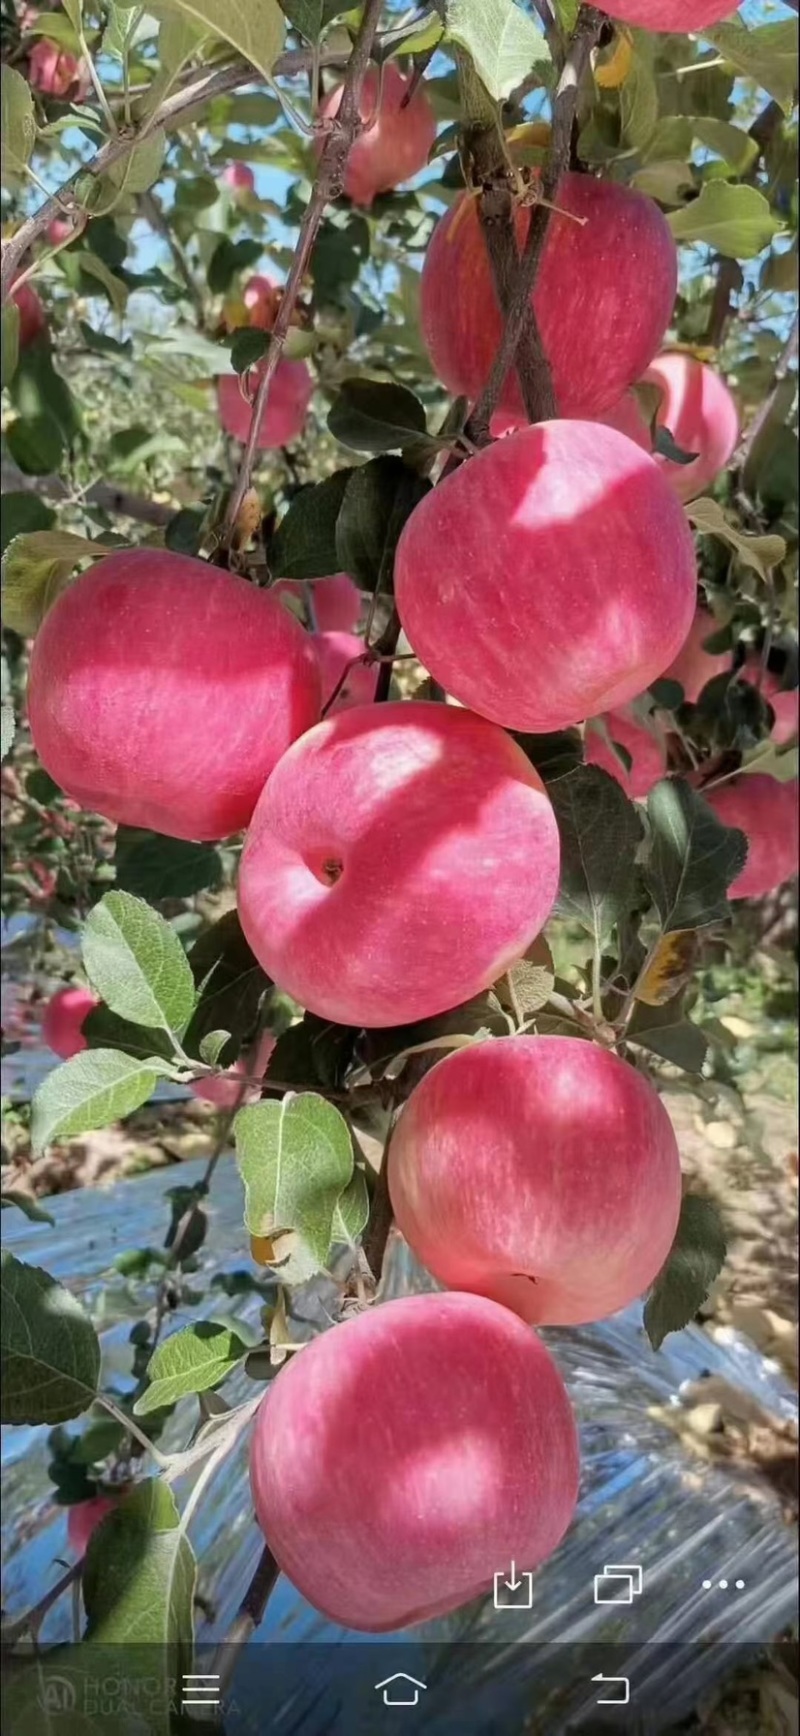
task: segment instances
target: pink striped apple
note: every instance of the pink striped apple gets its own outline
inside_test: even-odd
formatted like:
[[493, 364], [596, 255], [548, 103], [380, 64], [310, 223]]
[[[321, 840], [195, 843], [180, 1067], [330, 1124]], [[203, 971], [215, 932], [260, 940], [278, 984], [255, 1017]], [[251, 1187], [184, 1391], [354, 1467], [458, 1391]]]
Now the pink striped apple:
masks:
[[573, 1518], [578, 1491], [579, 1453], [575, 1422], [561, 1377], [545, 1346], [507, 1310], [479, 1297], [451, 1294], [413, 1296], [384, 1303], [319, 1336], [280, 1371], [258, 1410], [250, 1451], [250, 1481], [257, 1519], [280, 1568], [308, 1601], [328, 1619], [360, 1632], [388, 1632], [447, 1613], [492, 1589], [494, 1575], [513, 1561], [527, 1572], [553, 1554]]
[[696, 702], [707, 683], [732, 667], [732, 654], [730, 650], [711, 652], [705, 649], [706, 642], [720, 630], [720, 624], [708, 610], [700, 606], [696, 611], [688, 634], [676, 657], [663, 671], [662, 678], [679, 683], [683, 690], [684, 699], [692, 703]]
[[697, 454], [690, 464], [681, 464], [657, 454], [656, 461], [663, 469], [681, 500], [688, 501], [697, 498], [727, 466], [736, 447], [739, 436], [739, 418], [736, 404], [725, 382], [717, 372], [691, 355], [677, 351], [659, 355], [644, 375], [644, 380], [661, 388], [662, 398], [656, 418], [659, 425], [667, 428], [682, 452]]
[[442, 1285], [491, 1297], [529, 1322], [566, 1325], [598, 1320], [632, 1303], [650, 1286], [668, 1256], [677, 1227], [681, 1197], [680, 1158], [670, 1119], [650, 1081], [617, 1056], [583, 1039], [523, 1036], [485, 1040], [452, 1054], [425, 1075], [403, 1108], [390, 1145], [389, 1186], [396, 1222], [416, 1256]]
[[67, 1060], [88, 1047], [82, 1028], [86, 1017], [99, 1003], [98, 998], [86, 987], [76, 984], [57, 990], [47, 1002], [42, 1016], [41, 1027], [42, 1040], [60, 1059]]
[[[596, 765], [614, 777], [632, 800], [643, 799], [655, 783], [666, 775], [666, 754], [663, 739], [654, 728], [643, 724], [626, 712], [617, 710], [596, 721], [604, 725], [609, 739], [596, 729], [587, 729], [584, 742], [586, 763]], [[618, 743], [630, 756], [631, 764], [627, 768], [610, 743]]]
[[766, 774], [750, 773], [701, 792], [723, 825], [741, 830], [747, 839], [748, 851], [745, 866], [730, 887], [728, 895], [731, 899], [763, 897], [794, 877], [798, 871], [798, 780], [782, 782]]
[[299, 604], [305, 613], [309, 598], [313, 611], [313, 628], [320, 632], [353, 633], [360, 616], [362, 603], [361, 594], [348, 574], [340, 573], [308, 581], [278, 579], [271, 589], [273, 594], [283, 599], [291, 599]]
[[16, 287], [12, 287], [11, 299], [18, 309], [19, 317], [19, 347], [22, 351], [47, 329], [47, 319], [43, 305], [36, 291], [30, 283], [25, 282]]
[[465, 463], [421, 500], [404, 526], [395, 559], [395, 595], [401, 622], [414, 651], [429, 673], [456, 699], [493, 721], [518, 731], [553, 732], [627, 703], [659, 676], [686, 638], [694, 613], [696, 585], [694, 545], [684, 512], [651, 457], [618, 432], [572, 419], [538, 424], [501, 439]]
[[[363, 84], [358, 113], [365, 127], [351, 147], [345, 169], [343, 191], [356, 204], [369, 209], [378, 193], [389, 191], [415, 176], [426, 166], [436, 135], [436, 117], [423, 84], [419, 84], [412, 95], [412, 85], [391, 59], [379, 70], [369, 66]], [[340, 85], [326, 96], [320, 108], [321, 133], [324, 138], [325, 123], [338, 114], [343, 91]]]
[[731, 0], [612, 0], [611, 5], [604, 8], [610, 17], [649, 32], [680, 34], [691, 34], [731, 16], [736, 9]]
[[315, 633], [314, 639], [320, 666], [323, 708], [330, 714], [358, 705], [369, 704], [375, 697], [379, 665], [353, 661], [362, 658], [365, 650], [365, 641], [352, 633]]
[[244, 932], [254, 953], [275, 982], [311, 1011], [344, 1025], [386, 1027], [425, 1018], [461, 1003], [490, 985], [527, 947], [550, 915], [559, 877], [559, 839], [552, 805], [536, 772], [516, 743], [487, 721], [454, 707], [412, 701], [349, 708], [325, 720], [286, 753], [270, 778], [253, 816], [240, 865], [238, 907]]

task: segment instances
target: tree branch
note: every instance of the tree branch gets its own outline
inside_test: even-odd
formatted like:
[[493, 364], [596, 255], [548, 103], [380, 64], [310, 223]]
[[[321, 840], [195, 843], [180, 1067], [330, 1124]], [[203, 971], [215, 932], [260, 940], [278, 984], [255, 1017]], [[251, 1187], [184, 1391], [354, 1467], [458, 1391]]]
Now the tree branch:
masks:
[[[507, 373], [512, 366], [525, 333], [530, 333], [530, 300], [543, 250], [550, 218], [549, 206], [570, 160], [572, 134], [580, 85], [589, 63], [590, 54], [603, 22], [603, 15], [590, 6], [582, 6], [553, 101], [552, 132], [547, 158], [541, 177], [541, 201], [533, 208], [526, 242], [507, 307], [503, 335], [486, 385], [468, 425], [469, 436], [478, 444], [486, 444], [491, 416], [497, 404]], [[543, 374], [541, 364], [537, 371], [539, 389], [543, 391]], [[553, 402], [548, 368], [549, 400]]]
[[215, 1672], [219, 1677], [223, 1690], [229, 1686], [238, 1658], [238, 1647], [247, 1642], [258, 1629], [263, 1619], [269, 1598], [280, 1574], [279, 1566], [266, 1543], [252, 1578], [229, 1630], [224, 1639], [216, 1650], [214, 1658]]
[[80, 499], [76, 499], [67, 484], [58, 476], [27, 476], [8, 460], [3, 459], [0, 480], [3, 493], [24, 491], [55, 503], [67, 501], [77, 506], [92, 505], [115, 516], [125, 517], [158, 528], [165, 527], [177, 510], [174, 506], [152, 500], [106, 482], [98, 482], [87, 489]]
[[773, 387], [744, 435], [736, 455], [736, 462], [739, 470], [743, 470], [758, 438], [769, 419], [772, 409], [781, 386], [798, 354], [798, 324], [800, 317], [796, 311], [791, 330], [775, 368]]
[[278, 365], [299, 293], [306, 273], [326, 206], [341, 190], [348, 155], [360, 124], [359, 105], [364, 78], [372, 51], [383, 0], [367, 0], [345, 75], [340, 106], [332, 122], [321, 154], [318, 171], [301, 224], [296, 248], [273, 328], [251, 415], [250, 430], [226, 517], [227, 541], [231, 539], [251, 477], [261, 423], [271, 383]]

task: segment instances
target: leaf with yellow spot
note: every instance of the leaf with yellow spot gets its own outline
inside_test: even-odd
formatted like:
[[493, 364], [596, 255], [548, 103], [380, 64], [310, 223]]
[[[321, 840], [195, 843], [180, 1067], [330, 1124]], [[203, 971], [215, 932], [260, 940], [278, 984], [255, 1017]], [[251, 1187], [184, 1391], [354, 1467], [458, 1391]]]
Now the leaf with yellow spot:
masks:
[[634, 53], [633, 37], [627, 29], [618, 29], [615, 33], [610, 49], [601, 51], [595, 50], [593, 56], [593, 72], [595, 83], [599, 89], [615, 89], [620, 87], [629, 75], [633, 63]]
[[693, 976], [698, 951], [698, 937], [696, 931], [682, 930], [663, 936], [659, 942], [651, 959], [636, 988], [636, 999], [650, 1006], [662, 1006], [675, 997]]

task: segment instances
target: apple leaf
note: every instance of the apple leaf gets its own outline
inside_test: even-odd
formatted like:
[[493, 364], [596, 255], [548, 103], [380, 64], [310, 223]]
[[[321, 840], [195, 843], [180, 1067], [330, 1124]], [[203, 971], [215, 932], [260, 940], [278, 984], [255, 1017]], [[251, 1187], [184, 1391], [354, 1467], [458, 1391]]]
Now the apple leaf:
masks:
[[163, 0], [163, 11], [175, 10], [184, 15], [202, 30], [229, 43], [264, 76], [268, 78], [284, 43], [285, 25], [283, 14], [276, 0]]
[[630, 904], [636, 874], [635, 859], [641, 836], [641, 823], [636, 810], [616, 780], [598, 767], [582, 766], [551, 784], [549, 792], [558, 823], [561, 843], [561, 874], [555, 912], [586, 929], [598, 949]]
[[2, 1298], [0, 1321], [2, 1352], [1, 1416], [4, 1423], [29, 1425], [60, 1422], [84, 1413], [95, 1399], [100, 1369], [100, 1346], [93, 1325], [79, 1302], [43, 1269], [24, 1263], [4, 1252], [1, 1266]]
[[173, 1404], [181, 1397], [206, 1391], [220, 1383], [247, 1354], [252, 1347], [229, 1328], [212, 1321], [198, 1321], [166, 1339], [154, 1352], [147, 1367], [148, 1386], [134, 1404], [134, 1414], [143, 1415]]
[[702, 497], [690, 502], [686, 507], [687, 517], [701, 535], [714, 535], [734, 549], [742, 562], [756, 572], [767, 583], [770, 572], [784, 560], [787, 550], [786, 540], [776, 534], [754, 534], [744, 533], [728, 520], [718, 502], [708, 497]]
[[97, 560], [109, 554], [106, 547], [75, 534], [58, 530], [43, 529], [17, 535], [8, 545], [2, 564], [3, 623], [22, 637], [34, 636], [53, 603], [71, 579], [76, 567], [87, 560]]
[[702, 28], [698, 33], [702, 40], [713, 45], [722, 57], [741, 74], [752, 79], [776, 100], [787, 116], [791, 114], [796, 98], [798, 50], [798, 26], [796, 18], [749, 27], [736, 15], [715, 26]]
[[339, 567], [336, 534], [337, 521], [347, 485], [355, 472], [350, 468], [343, 468], [318, 484], [304, 487], [293, 498], [272, 539], [268, 554], [269, 567], [275, 576], [303, 580], [328, 576]]
[[707, 802], [682, 779], [670, 778], [659, 781], [649, 792], [646, 804], [651, 837], [643, 875], [660, 918], [664, 933], [703, 928], [723, 921], [730, 915], [726, 891], [745, 865], [747, 850], [745, 834], [723, 825]]
[[117, 830], [114, 858], [118, 888], [154, 902], [165, 899], [190, 897], [203, 890], [215, 890], [222, 884], [223, 866], [218, 850], [211, 844], [175, 839], [142, 829], [119, 826]]
[[34, 1153], [39, 1156], [52, 1141], [110, 1125], [143, 1105], [152, 1094], [160, 1076], [172, 1074], [169, 1065], [155, 1057], [141, 1059], [117, 1049], [86, 1049], [49, 1073], [34, 1095], [32, 1107], [31, 1138]]
[[703, 242], [721, 255], [741, 260], [756, 257], [782, 229], [783, 225], [773, 215], [767, 199], [756, 188], [743, 184], [735, 185], [722, 180], [711, 180], [704, 184], [697, 198], [668, 215], [667, 221], [677, 242]]
[[[134, 1653], [138, 1654], [151, 1677], [161, 1667], [174, 1677], [189, 1669], [193, 1637], [193, 1607], [196, 1573], [195, 1558], [183, 1528], [173, 1494], [163, 1480], [149, 1479], [133, 1488], [90, 1537], [82, 1575], [82, 1588], [87, 1621], [84, 1639], [102, 1656], [104, 1646], [113, 1646], [118, 1655], [117, 1674], [127, 1678]], [[158, 1650], [158, 1666], [153, 1664]]]
[[382, 455], [353, 471], [348, 480], [336, 522], [337, 565], [349, 574], [363, 590], [388, 595], [392, 591], [394, 559], [398, 541], [405, 522], [432, 485], [411, 469], [398, 457]]
[[190, 1020], [195, 1005], [195, 991], [191, 968], [179, 939], [173, 928], [142, 900], [122, 891], [111, 891], [92, 909], [84, 925], [82, 948], [83, 962], [91, 984], [112, 1011], [139, 1024], [180, 1033]]
[[680, 1330], [689, 1324], [708, 1295], [724, 1263], [727, 1251], [724, 1230], [715, 1204], [709, 1199], [689, 1194], [683, 1199], [678, 1227], [672, 1249], [648, 1296], [644, 1310], [644, 1326], [653, 1349], [658, 1350], [668, 1334]]
[[2, 140], [2, 177], [4, 185], [11, 185], [24, 172], [33, 151], [37, 132], [32, 94], [26, 79], [17, 71], [4, 61], [0, 69], [0, 136]]
[[428, 438], [425, 408], [414, 393], [401, 385], [361, 378], [344, 380], [327, 418], [329, 430], [340, 443], [358, 452], [380, 453], [397, 450]]
[[335, 1107], [316, 1094], [286, 1095], [280, 1102], [266, 1101], [240, 1109], [233, 1126], [238, 1164], [245, 1188], [245, 1224], [251, 1235], [276, 1238], [285, 1232], [296, 1232], [319, 1268], [325, 1265], [332, 1245], [337, 1205], [352, 1181], [354, 1162], [352, 1143], [348, 1125]]
[[638, 1002], [626, 1031], [626, 1040], [666, 1060], [685, 1071], [694, 1074], [701, 1074], [708, 1048], [707, 1039], [703, 1031], [684, 1015], [676, 998], [668, 1003], [654, 1006]]
[[512, 0], [446, 0], [446, 36], [468, 52], [486, 89], [495, 100], [502, 101], [525, 79], [535, 65], [549, 62], [550, 56], [544, 37], [531, 18]]

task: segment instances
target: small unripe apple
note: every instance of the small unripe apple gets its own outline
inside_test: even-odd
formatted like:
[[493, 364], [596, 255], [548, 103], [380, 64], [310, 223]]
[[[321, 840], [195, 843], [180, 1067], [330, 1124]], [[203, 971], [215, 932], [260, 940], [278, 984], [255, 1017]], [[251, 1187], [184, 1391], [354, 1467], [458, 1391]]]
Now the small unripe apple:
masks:
[[[595, 417], [613, 405], [646, 369], [659, 348], [670, 319], [677, 286], [677, 252], [666, 220], [652, 199], [615, 183], [569, 172], [562, 177], [553, 202], [563, 214], [551, 216], [532, 300], [543, 345], [549, 360], [558, 415]], [[489, 376], [502, 335], [502, 323], [476, 200], [467, 192], [440, 218], [428, 246], [421, 278], [421, 327], [435, 373], [451, 393], [477, 400]], [[515, 371], [506, 378], [497, 408], [522, 423], [528, 421]], [[530, 221], [530, 209], [519, 207], [515, 217], [518, 246], [524, 245]]]
[[79, 100], [87, 93], [90, 81], [85, 63], [47, 38], [39, 38], [30, 52], [28, 66], [28, 77], [30, 85], [46, 96], [63, 100], [69, 98]]
[[413, 701], [355, 707], [329, 717], [285, 754], [265, 787], [250, 825], [240, 866], [238, 904], [242, 927], [254, 953], [273, 980], [309, 1010], [341, 1024], [383, 1028], [425, 1018], [465, 1001], [491, 984], [528, 946], [550, 915], [559, 879], [559, 835], [552, 807], [539, 777], [519, 747], [498, 728], [460, 708]]
[[250, 1454], [250, 1481], [256, 1516], [278, 1565], [304, 1597], [328, 1619], [354, 1630], [375, 1633], [406, 1627], [460, 1607], [492, 1588], [494, 1576], [511, 1562], [529, 1572], [554, 1552], [573, 1518], [578, 1493], [579, 1451], [574, 1417], [562, 1378], [543, 1343], [507, 1310], [474, 1295], [415, 1295], [384, 1303], [316, 1337], [278, 1373], [257, 1413]]
[[[289, 445], [299, 437], [305, 425], [309, 405], [313, 392], [313, 379], [306, 362], [283, 357], [278, 363], [271, 381], [257, 441], [257, 450], [267, 450]], [[248, 387], [253, 403], [243, 395], [239, 378], [233, 375], [220, 375], [217, 384], [218, 407], [220, 423], [225, 433], [244, 444], [249, 438], [253, 406], [258, 386], [266, 366], [265, 357], [248, 374]]]
[[47, 329], [47, 319], [43, 305], [37, 293], [30, 283], [26, 282], [12, 288], [11, 297], [17, 308], [19, 315], [19, 347], [22, 351]]
[[[355, 203], [368, 209], [378, 193], [389, 191], [415, 176], [426, 166], [436, 135], [436, 117], [422, 83], [407, 102], [411, 85], [393, 61], [387, 61], [381, 71], [369, 66], [364, 78], [359, 105], [360, 118], [365, 127], [351, 147], [345, 169], [343, 191]], [[331, 120], [338, 112], [343, 94], [341, 85], [327, 95], [320, 108], [321, 121]]]
[[611, 5], [605, 7], [608, 16], [646, 31], [677, 34], [692, 34], [731, 16], [733, 9], [732, 0], [612, 0]]
[[[775, 672], [766, 668], [761, 679], [760, 689], [773, 711], [775, 720], [770, 733], [771, 739], [780, 747], [797, 737], [800, 718], [800, 688], [782, 689], [780, 678]], [[754, 684], [758, 681], [761, 660], [758, 653], [753, 653], [745, 660], [745, 670], [748, 680]]]
[[705, 643], [719, 631], [721, 625], [707, 609], [698, 606], [685, 642], [672, 662], [662, 673], [662, 678], [679, 683], [683, 690], [685, 700], [695, 704], [703, 689], [714, 677], [732, 668], [732, 653], [729, 649], [722, 652], [710, 652], [705, 649]]
[[[643, 799], [656, 782], [666, 775], [666, 754], [663, 741], [653, 728], [647, 727], [625, 712], [615, 711], [596, 721], [605, 724], [610, 742], [597, 730], [587, 729], [584, 741], [586, 763], [598, 766], [614, 777], [632, 800]], [[631, 763], [628, 769], [609, 743], [618, 743], [630, 756]]]
[[687, 501], [697, 498], [728, 464], [739, 439], [739, 418], [736, 405], [726, 383], [716, 371], [689, 354], [672, 352], [658, 356], [644, 375], [644, 380], [661, 388], [662, 398], [657, 414], [657, 424], [668, 429], [678, 447], [684, 452], [698, 454], [690, 464], [681, 464], [656, 454], [656, 461], [663, 469], [681, 500]]
[[71, 1505], [68, 1510], [67, 1525], [68, 1540], [70, 1548], [77, 1559], [82, 1559], [94, 1532], [103, 1521], [117, 1506], [120, 1498], [100, 1495]]
[[740, 829], [747, 839], [748, 853], [744, 868], [729, 888], [728, 898], [759, 898], [771, 892], [798, 873], [798, 780], [782, 782], [765, 774], [752, 772], [701, 792], [724, 826]]
[[305, 582], [280, 578], [271, 588], [273, 594], [282, 599], [292, 599], [300, 604], [305, 612], [309, 596], [313, 612], [313, 626], [316, 631], [351, 634], [358, 624], [362, 605], [361, 594], [351, 578], [345, 572]]
[[407, 1100], [391, 1138], [388, 1184], [397, 1224], [416, 1256], [442, 1285], [489, 1296], [529, 1322], [565, 1325], [599, 1320], [630, 1304], [650, 1286], [668, 1256], [677, 1227], [681, 1197], [680, 1157], [670, 1119], [651, 1083], [626, 1062], [591, 1042], [576, 1038], [525, 1036], [485, 1040], [453, 1054], [429, 1071]]
[[395, 595], [402, 626], [420, 662], [450, 695], [493, 721], [526, 733], [556, 731], [623, 705], [650, 685], [684, 641], [694, 613], [696, 586], [694, 544], [682, 507], [650, 456], [614, 430], [572, 419], [534, 425], [495, 442], [442, 481], [417, 505], [403, 528], [395, 558]]
[[[258, 1081], [262, 1081], [275, 1046], [276, 1039], [270, 1031], [262, 1035], [254, 1054], [241, 1057], [222, 1073], [194, 1080], [189, 1087], [192, 1094], [200, 1100], [211, 1103], [221, 1109], [230, 1109], [242, 1104], [259, 1100], [261, 1091]], [[257, 1081], [243, 1089], [243, 1079]]]
[[80, 985], [72, 985], [57, 991], [49, 999], [42, 1015], [41, 1030], [43, 1042], [63, 1060], [67, 1060], [87, 1048], [87, 1041], [83, 1033], [83, 1024], [90, 1011], [99, 1004], [98, 998], [87, 988]]
[[235, 161], [226, 166], [221, 178], [223, 184], [235, 194], [252, 193], [255, 187], [255, 177], [252, 169], [246, 163]]
[[180, 554], [144, 548], [110, 555], [72, 583], [49, 610], [35, 640], [31, 657], [28, 693], [30, 727], [41, 762], [64, 791], [84, 808], [119, 822], [186, 839], [218, 839], [246, 827], [267, 777], [290, 743], [318, 719], [320, 700], [319, 669], [310, 637], [275, 599], [237, 575]]
[[[320, 665], [323, 710], [329, 715], [356, 705], [368, 704], [374, 700], [378, 676], [378, 665], [353, 661], [364, 656], [365, 641], [354, 634], [326, 632], [313, 635]], [[329, 703], [335, 692], [337, 696]]]

